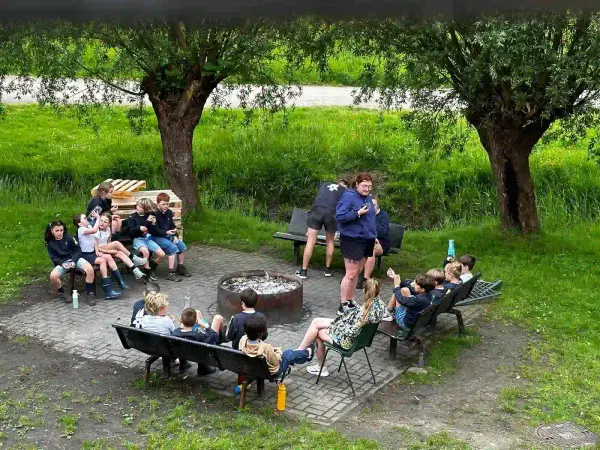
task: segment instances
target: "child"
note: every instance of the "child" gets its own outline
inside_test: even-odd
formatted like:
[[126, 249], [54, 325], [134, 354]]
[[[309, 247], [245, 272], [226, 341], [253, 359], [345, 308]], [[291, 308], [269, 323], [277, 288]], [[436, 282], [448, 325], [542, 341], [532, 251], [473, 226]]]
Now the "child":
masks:
[[[245, 325], [248, 319], [252, 317], [260, 317], [266, 320], [263, 314], [255, 311], [254, 307], [257, 305], [258, 297], [255, 291], [251, 289], [245, 289], [240, 295], [242, 311], [231, 318], [227, 332], [227, 337], [232, 343], [232, 348], [237, 350], [239, 347], [239, 343], [245, 332]], [[268, 334], [266, 330], [262, 338], [267, 340]]]
[[435, 268], [430, 270], [425, 274], [430, 277], [431, 277], [434, 282], [435, 288], [431, 291], [433, 298], [433, 302], [435, 303], [439, 302], [442, 297], [447, 293], [447, 289], [445, 289], [443, 285], [446, 280], [445, 276], [445, 272], [439, 269]]
[[129, 257], [131, 254], [120, 241], [111, 241], [111, 230], [110, 226], [112, 218], [110, 213], [102, 213], [98, 222], [99, 227], [94, 236], [96, 240], [97, 247], [100, 257], [105, 260], [117, 278], [117, 279], [122, 290], [128, 288], [124, 281], [112, 256], [119, 258], [127, 267], [131, 269], [137, 281], [145, 276], [138, 267], [147, 263], [147, 259], [136, 256]]
[[415, 279], [414, 288], [416, 295], [412, 295], [407, 287], [400, 287], [401, 279], [392, 269], [388, 269], [387, 275], [394, 280], [394, 289], [388, 307], [388, 311], [395, 314], [396, 323], [403, 329], [408, 329], [416, 323], [418, 314], [432, 304], [433, 296], [431, 292], [435, 286], [433, 279], [430, 277], [422, 274], [418, 274]]
[[296, 364], [303, 364], [312, 360], [315, 353], [316, 343], [314, 340], [308, 349], [298, 350], [289, 349], [282, 352], [280, 347], [274, 348], [269, 344], [262, 341], [267, 331], [267, 326], [265, 318], [260, 316], [249, 317], [246, 322], [245, 327], [245, 334], [241, 339], [239, 345], [239, 350], [247, 355], [251, 357], [264, 357], [267, 363], [270, 374], [280, 379], [287, 375], [288, 368]]
[[[136, 211], [127, 220], [127, 227], [130, 235], [133, 240], [133, 248], [141, 253], [143, 258], [148, 259], [148, 263], [144, 267], [150, 280], [157, 281], [155, 270], [161, 259], [166, 255], [157, 243], [153, 241], [153, 233], [155, 229], [156, 219], [154, 215], [156, 211], [156, 205], [149, 199], [144, 198], [137, 201], [135, 207]], [[154, 253], [154, 262], [150, 258], [150, 252]]]
[[445, 277], [446, 281], [443, 285], [444, 289], [447, 290], [453, 289], [462, 283], [460, 277], [462, 270], [462, 266], [460, 262], [456, 261], [448, 264], [445, 268]]
[[113, 224], [111, 228], [115, 233], [114, 240], [118, 240], [120, 236], [122, 224], [122, 219], [116, 213], [118, 207], [112, 205], [112, 199], [114, 187], [110, 182], [101, 182], [97, 188], [95, 197], [88, 204], [86, 215], [90, 216], [93, 211], [97, 211], [98, 215], [105, 212], [109, 212], [113, 214], [112, 219]]
[[142, 328], [141, 323], [142, 319], [147, 313], [145, 309], [145, 304], [146, 300], [150, 294], [155, 294], [160, 292], [160, 286], [156, 283], [152, 282], [148, 282], [144, 290], [143, 294], [144, 298], [135, 302], [133, 306], [133, 309], [131, 321], [131, 326], [137, 328]]
[[67, 230], [65, 224], [59, 220], [53, 221], [46, 227], [45, 234], [45, 240], [48, 253], [52, 261], [55, 266], [50, 275], [51, 284], [58, 291], [60, 299], [66, 303], [71, 303], [70, 293], [65, 293], [61, 281], [61, 276], [76, 268], [84, 271], [86, 276], [86, 293], [85, 300], [91, 307], [96, 304], [94, 297], [94, 269], [86, 260], [81, 257], [81, 251], [74, 237], [67, 234]]
[[[181, 281], [180, 276], [189, 277], [191, 276], [184, 265], [184, 252], [188, 249], [183, 241], [178, 238], [177, 231], [173, 218], [173, 213], [169, 208], [170, 197], [165, 192], [158, 194], [157, 199], [156, 224], [153, 235], [153, 239], [168, 256], [168, 269], [169, 273], [166, 279], [172, 281]], [[176, 258], [178, 264], [175, 270], [175, 263]]]
[[464, 282], [470, 280], [473, 276], [471, 272], [476, 262], [476, 258], [471, 255], [467, 254], [460, 257], [458, 261], [462, 266], [462, 273], [459, 278]]
[[141, 328], [145, 330], [165, 335], [169, 335], [176, 329], [172, 319], [167, 316], [168, 298], [167, 294], [158, 292], [160, 293], [151, 293], [147, 295], [144, 308], [146, 310], [147, 314], [143, 316], [141, 323]]
[[[94, 226], [91, 227], [85, 214], [74, 215], [73, 220], [74, 225], [78, 227], [78, 235], [79, 245], [81, 249], [81, 257], [91, 264], [98, 264], [102, 278], [102, 286], [104, 293], [104, 299], [109, 300], [118, 299], [122, 293], [112, 290], [111, 282], [108, 276], [107, 261], [98, 255], [96, 240], [94, 235], [98, 231], [99, 223], [97, 219], [97, 212], [91, 213], [96, 219]], [[118, 276], [121, 276], [119, 271]]]
[[[215, 315], [210, 326], [203, 318], [201, 312], [191, 308], [185, 308], [182, 313], [181, 320], [182, 327], [176, 330], [171, 334], [174, 336], [192, 340], [199, 342], [216, 345], [220, 343], [220, 334], [223, 327], [223, 317], [219, 315]], [[197, 376], [204, 376], [216, 372], [216, 369], [203, 363], [198, 363]], [[180, 372], [183, 372], [191, 366], [187, 361], [180, 359]]]

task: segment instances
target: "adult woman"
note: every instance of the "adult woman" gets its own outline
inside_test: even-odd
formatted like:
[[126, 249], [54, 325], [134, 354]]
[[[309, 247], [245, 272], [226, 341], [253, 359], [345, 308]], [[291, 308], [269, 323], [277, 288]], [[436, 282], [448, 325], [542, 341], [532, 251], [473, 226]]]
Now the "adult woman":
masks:
[[345, 308], [355, 308], [354, 298], [358, 275], [362, 272], [367, 258], [372, 256], [377, 235], [376, 215], [370, 192], [373, 187], [372, 177], [367, 173], [360, 173], [356, 178], [352, 187], [344, 192], [339, 201], [336, 208], [336, 219], [340, 236], [340, 245], [345, 265], [346, 273], [341, 285], [341, 303], [338, 310], [338, 315], [344, 314]]
[[387, 254], [390, 248], [389, 227], [390, 223], [389, 216], [386, 211], [380, 209], [378, 198], [373, 198], [372, 202], [374, 205], [376, 215], [377, 235], [372, 256], [368, 257], [364, 267], [364, 277], [360, 278], [357, 284], [357, 289], [362, 289], [366, 280], [370, 278], [375, 265], [375, 257]]
[[329, 376], [327, 367], [322, 367], [325, 359], [325, 350], [323, 342], [333, 343], [345, 349], [349, 349], [360, 332], [363, 326], [370, 323], [377, 323], [381, 321], [386, 309], [386, 305], [379, 297], [379, 282], [371, 279], [366, 284], [364, 292], [364, 302], [360, 307], [348, 308], [345, 313], [335, 319], [321, 318], [313, 319], [298, 349], [305, 350], [309, 348], [313, 342], [317, 341], [317, 364], [307, 367], [308, 373], [318, 375], [321, 370], [321, 376]]

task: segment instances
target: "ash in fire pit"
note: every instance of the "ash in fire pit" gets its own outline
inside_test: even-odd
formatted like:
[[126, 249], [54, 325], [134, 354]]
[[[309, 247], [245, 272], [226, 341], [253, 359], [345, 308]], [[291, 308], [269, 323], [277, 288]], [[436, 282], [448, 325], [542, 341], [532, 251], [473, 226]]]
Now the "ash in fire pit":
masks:
[[295, 277], [277, 272], [267, 272], [262, 270], [235, 272], [221, 277], [217, 284], [217, 312], [227, 319], [242, 310], [240, 296], [241, 292], [248, 288], [252, 289], [257, 293], [258, 299], [256, 310], [264, 313], [270, 323], [292, 323], [301, 320], [304, 313], [303, 308], [303, 285]]
[[235, 277], [225, 280], [221, 285], [225, 288], [233, 292], [240, 293], [248, 288], [252, 289], [258, 294], [277, 294], [292, 291], [300, 286], [299, 282], [295, 280], [291, 280], [278, 276], [270, 276], [266, 271], [264, 276]]

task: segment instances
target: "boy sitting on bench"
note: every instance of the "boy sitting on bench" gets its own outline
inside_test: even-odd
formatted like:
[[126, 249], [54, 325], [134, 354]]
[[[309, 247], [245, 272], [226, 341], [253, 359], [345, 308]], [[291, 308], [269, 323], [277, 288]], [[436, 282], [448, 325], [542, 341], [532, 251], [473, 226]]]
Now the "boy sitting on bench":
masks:
[[476, 262], [476, 258], [473, 255], [468, 254], [461, 256], [458, 260], [462, 266], [462, 273], [459, 278], [464, 282], [470, 280], [473, 276], [471, 272]]
[[434, 288], [435, 284], [432, 278], [426, 275], [420, 274], [417, 275], [414, 282], [414, 288], [416, 295], [412, 295], [408, 287], [401, 287], [401, 278], [390, 268], [386, 274], [394, 280], [394, 288], [388, 308], [389, 315], [382, 320], [390, 321], [395, 320], [399, 327], [403, 329], [409, 329], [416, 322], [418, 314], [432, 304], [433, 296], [431, 292]]

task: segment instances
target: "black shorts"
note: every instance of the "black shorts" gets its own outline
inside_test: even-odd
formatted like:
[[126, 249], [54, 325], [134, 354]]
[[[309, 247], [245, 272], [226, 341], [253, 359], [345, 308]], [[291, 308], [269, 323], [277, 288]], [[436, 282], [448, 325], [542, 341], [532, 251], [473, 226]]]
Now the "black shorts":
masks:
[[82, 258], [84, 259], [91, 264], [95, 264], [95, 260], [97, 259], [97, 256], [95, 252], [82, 252]]
[[366, 240], [362, 239], [353, 238], [341, 235], [340, 238], [340, 246], [343, 257], [353, 261], [358, 261], [373, 256], [373, 254], [375, 243], [375, 239]]
[[307, 227], [312, 229], [319, 230], [324, 226], [326, 233], [335, 233], [337, 229], [337, 223], [335, 217], [335, 211], [323, 207], [317, 206], [313, 206], [311, 210], [309, 211], [307, 219]]

